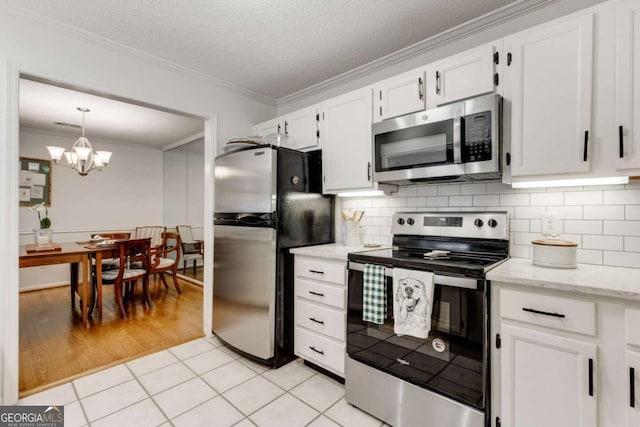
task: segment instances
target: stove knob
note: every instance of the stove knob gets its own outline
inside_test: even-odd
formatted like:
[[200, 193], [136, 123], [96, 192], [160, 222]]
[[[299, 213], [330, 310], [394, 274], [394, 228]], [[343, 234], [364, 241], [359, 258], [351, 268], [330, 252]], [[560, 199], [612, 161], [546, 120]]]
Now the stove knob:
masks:
[[497, 222], [496, 220], [492, 218], [493, 219], [489, 219], [488, 223], [489, 227], [494, 228], [496, 227], [498, 223]]
[[480, 218], [476, 218], [474, 221], [474, 225], [477, 227], [482, 227], [484, 223], [483, 222]]
[[399, 225], [403, 225], [405, 222], [406, 221], [402, 218], [398, 218], [397, 222]]
[[407, 220], [407, 224], [410, 225], [414, 225], [415, 222], [413, 218], [408, 218]]

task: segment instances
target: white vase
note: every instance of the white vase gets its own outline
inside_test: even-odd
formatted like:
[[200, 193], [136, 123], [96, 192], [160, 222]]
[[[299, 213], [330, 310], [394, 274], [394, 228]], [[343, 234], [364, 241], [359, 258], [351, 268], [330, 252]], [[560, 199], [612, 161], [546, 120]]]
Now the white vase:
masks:
[[360, 244], [359, 222], [353, 221], [344, 221], [344, 245], [349, 246], [359, 246]]
[[34, 243], [39, 247], [43, 247], [50, 246], [53, 242], [53, 232], [54, 230], [50, 228], [44, 229], [33, 229], [34, 233]]

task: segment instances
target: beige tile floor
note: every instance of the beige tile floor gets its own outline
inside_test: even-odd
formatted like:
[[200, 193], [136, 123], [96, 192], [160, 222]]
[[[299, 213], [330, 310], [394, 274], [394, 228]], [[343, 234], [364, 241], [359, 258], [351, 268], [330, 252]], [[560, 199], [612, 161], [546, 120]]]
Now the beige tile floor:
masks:
[[344, 399], [344, 385], [304, 365], [299, 359], [276, 370], [268, 369], [224, 348], [216, 338], [202, 338], [90, 375], [20, 400], [21, 405], [65, 405], [65, 427], [88, 426], [136, 426], [228, 426], [293, 427], [298, 426], [327, 427], [336, 426], [355, 427], [382, 426], [382, 422], [351, 406]]

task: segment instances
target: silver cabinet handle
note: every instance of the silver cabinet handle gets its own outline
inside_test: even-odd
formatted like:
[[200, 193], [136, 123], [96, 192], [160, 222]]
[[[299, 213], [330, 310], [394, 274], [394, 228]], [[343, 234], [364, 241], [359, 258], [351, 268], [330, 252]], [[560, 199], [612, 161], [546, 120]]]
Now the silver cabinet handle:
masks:
[[440, 75], [439, 71], [436, 71], [436, 94], [440, 95]]

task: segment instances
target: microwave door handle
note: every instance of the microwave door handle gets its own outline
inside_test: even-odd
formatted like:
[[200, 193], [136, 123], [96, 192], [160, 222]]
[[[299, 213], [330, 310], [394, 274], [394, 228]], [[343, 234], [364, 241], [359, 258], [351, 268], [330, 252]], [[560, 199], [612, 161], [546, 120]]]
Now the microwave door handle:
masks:
[[464, 131], [462, 124], [462, 120], [463, 120], [461, 116], [455, 116], [453, 120], [453, 161], [456, 165], [462, 162], [462, 146], [461, 142], [463, 138], [462, 132]]

